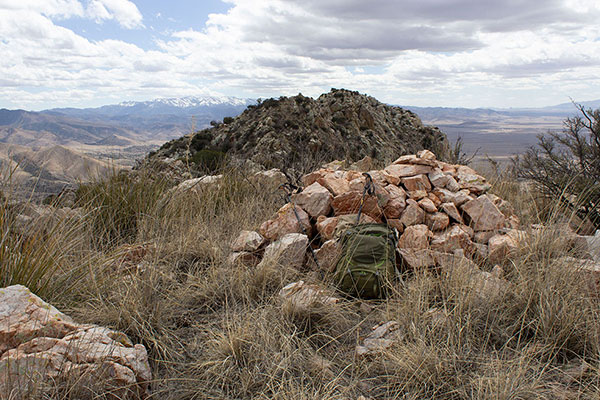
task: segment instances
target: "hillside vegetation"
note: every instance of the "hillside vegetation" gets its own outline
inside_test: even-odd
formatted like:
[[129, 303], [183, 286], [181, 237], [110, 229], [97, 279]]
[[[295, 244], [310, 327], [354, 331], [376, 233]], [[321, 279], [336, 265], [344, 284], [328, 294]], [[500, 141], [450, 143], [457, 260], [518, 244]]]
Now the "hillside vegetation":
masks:
[[414, 153], [424, 148], [433, 150], [440, 156], [449, 146], [444, 134], [436, 128], [424, 125], [416, 114], [402, 108], [386, 105], [369, 96], [342, 89], [333, 89], [315, 99], [301, 95], [264, 100], [257, 105], [251, 105], [241, 114], [235, 118], [227, 118], [221, 123], [214, 123], [212, 128], [206, 129], [167, 143], [151, 156], [149, 161], [168, 158], [194, 158], [197, 153], [216, 152], [226, 153], [229, 157], [242, 163], [250, 160], [252, 165], [259, 165], [266, 169], [277, 168], [284, 170], [294, 169], [307, 172], [326, 162], [338, 159], [357, 161], [367, 156], [385, 162], [393, 160], [400, 155]]

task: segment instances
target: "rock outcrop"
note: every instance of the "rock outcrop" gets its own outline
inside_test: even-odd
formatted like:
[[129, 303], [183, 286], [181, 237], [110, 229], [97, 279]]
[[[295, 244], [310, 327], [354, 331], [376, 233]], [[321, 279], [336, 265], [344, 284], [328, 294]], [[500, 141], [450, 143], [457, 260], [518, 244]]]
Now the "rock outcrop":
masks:
[[0, 289], [0, 394], [11, 394], [17, 398], [25, 397], [42, 398], [44, 393], [62, 384], [74, 386], [73, 392], [91, 395], [95, 393], [109, 393], [116, 398], [144, 398], [148, 396], [149, 383], [152, 378], [145, 347], [140, 344], [134, 345], [126, 335], [100, 326], [77, 324], [72, 319], [30, 292], [25, 286], [16, 285]]
[[[248, 159], [254, 165], [258, 164], [265, 168], [294, 169], [302, 170], [311, 165], [319, 165], [333, 159], [359, 160], [368, 155], [381, 160], [390, 159], [398, 155], [414, 153], [423, 148], [443, 150], [448, 146], [446, 136], [436, 128], [424, 126], [418, 116], [407, 110], [381, 103], [372, 97], [343, 89], [334, 89], [316, 99], [300, 95], [266, 100], [251, 106], [240, 115], [232, 120], [167, 143], [146, 161], [169, 158], [175, 160], [188, 155], [194, 160], [204, 159], [196, 154], [204, 151], [208, 158], [217, 151], [244, 162]], [[423, 166], [411, 166], [407, 169], [423, 170]], [[354, 165], [359, 168], [366, 167], [368, 163]], [[417, 174], [407, 170], [408, 176]]]

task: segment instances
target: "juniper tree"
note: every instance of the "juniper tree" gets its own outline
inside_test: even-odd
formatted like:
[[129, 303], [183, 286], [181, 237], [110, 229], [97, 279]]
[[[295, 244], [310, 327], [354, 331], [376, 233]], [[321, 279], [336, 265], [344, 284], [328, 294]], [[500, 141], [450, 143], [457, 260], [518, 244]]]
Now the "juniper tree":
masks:
[[562, 132], [551, 132], [538, 136], [538, 143], [536, 147], [529, 148], [525, 154], [515, 159], [515, 164], [517, 176], [531, 181], [546, 195], [558, 201], [577, 213], [579, 217], [588, 219], [599, 230], [600, 228], [600, 110], [587, 109], [579, 104], [575, 104], [579, 115], [564, 119]]

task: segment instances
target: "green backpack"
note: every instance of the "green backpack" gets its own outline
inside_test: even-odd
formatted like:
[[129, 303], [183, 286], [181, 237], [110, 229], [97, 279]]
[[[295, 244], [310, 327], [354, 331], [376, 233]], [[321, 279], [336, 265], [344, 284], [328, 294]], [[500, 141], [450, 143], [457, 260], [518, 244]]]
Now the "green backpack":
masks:
[[340, 236], [341, 255], [337, 263], [334, 277], [337, 287], [342, 291], [354, 297], [367, 298], [382, 298], [386, 296], [390, 284], [396, 276], [396, 256], [397, 232], [384, 224], [359, 224], [348, 229]]

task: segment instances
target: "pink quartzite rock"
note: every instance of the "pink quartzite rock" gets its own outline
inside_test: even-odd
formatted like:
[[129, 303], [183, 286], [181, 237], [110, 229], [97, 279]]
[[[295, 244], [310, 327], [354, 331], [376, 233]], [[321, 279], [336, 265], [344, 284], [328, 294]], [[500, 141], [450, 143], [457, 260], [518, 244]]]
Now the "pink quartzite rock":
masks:
[[426, 225], [414, 225], [406, 227], [404, 233], [400, 237], [398, 244], [398, 248], [403, 249], [409, 248], [412, 249], [424, 249], [428, 248], [429, 244], [429, 240], [432, 234]]
[[390, 198], [384, 208], [384, 213], [387, 218], [392, 219], [399, 218], [404, 210], [406, 206], [406, 194], [404, 190], [394, 185], [387, 185], [385, 188]]
[[76, 386], [87, 396], [91, 390], [101, 393], [110, 393], [117, 398], [145, 398], [148, 393], [148, 384], [152, 377], [145, 347], [141, 345], [133, 345], [126, 335], [99, 326], [76, 324], [67, 316], [31, 293], [25, 286], [16, 285], [0, 289], [0, 346], [1, 350], [0, 363], [0, 393], [10, 393], [15, 396], [28, 398], [35, 390], [42, 390], [36, 394], [42, 397], [44, 390], [51, 390], [58, 385], [65, 384]]
[[482, 195], [477, 198], [469, 201], [461, 206], [462, 210], [471, 218], [470, 226], [476, 231], [490, 231], [499, 229], [503, 227], [505, 222], [505, 217], [494, 204], [486, 195]]
[[[422, 174], [426, 174], [432, 172], [433, 168], [429, 166], [425, 165], [403, 164], [395, 164], [388, 166], [384, 169], [386, 173], [396, 178], [403, 178], [417, 175]], [[393, 181], [389, 183], [394, 183]]]
[[331, 306], [341, 301], [326, 290], [316, 285], [306, 284], [303, 280], [289, 284], [280, 290], [279, 295], [284, 301], [285, 306], [288, 307], [288, 311], [294, 314], [309, 314], [316, 308], [327, 306]]
[[322, 239], [327, 240], [332, 239], [338, 222], [338, 217], [331, 217], [319, 216], [317, 219], [316, 227]]
[[[292, 204], [288, 203], [281, 208], [272, 219], [264, 222], [260, 227], [259, 231], [262, 236], [270, 240], [275, 240], [289, 233], [300, 233], [302, 230], [294, 213], [294, 209]], [[307, 234], [311, 235], [311, 226], [308, 214], [300, 207], [296, 206], [295, 208]]]
[[329, 191], [329, 190], [324, 187], [317, 182], [315, 182], [307, 187], [301, 192], [292, 196], [293, 202], [306, 211], [311, 217], [315, 218], [321, 215], [327, 215], [331, 209], [331, 204], [333, 197]]
[[434, 213], [438, 211], [437, 207], [436, 206], [432, 200], [428, 197], [427, 197], [418, 201], [419, 206], [424, 210], [429, 213]]
[[469, 191], [465, 189], [457, 192], [453, 192], [449, 190], [445, 189], [434, 189], [432, 193], [436, 195], [443, 203], [448, 202], [454, 203], [458, 207], [469, 201], [473, 199], [469, 194]]
[[265, 239], [261, 235], [254, 231], [242, 230], [232, 245], [232, 250], [235, 252], [255, 252], [265, 243]]
[[449, 224], [449, 218], [447, 214], [438, 212], [432, 214], [427, 212], [425, 219], [427, 225], [431, 231], [441, 231], [447, 228]]
[[421, 190], [428, 191], [432, 189], [431, 184], [427, 176], [423, 174], [418, 175], [404, 178], [401, 178], [401, 182], [408, 191], [412, 191]]
[[343, 171], [335, 171], [337, 172], [330, 173], [319, 179], [317, 181], [320, 185], [326, 188], [335, 196], [348, 192], [350, 188], [348, 180], [345, 179]]
[[431, 241], [431, 248], [437, 250], [445, 252], [452, 252], [457, 249], [463, 249], [467, 254], [471, 254], [474, 250], [472, 241], [467, 228], [460, 225], [455, 225], [443, 232], [435, 233], [433, 238]]
[[[358, 191], [350, 191], [334, 197], [332, 204], [335, 215], [353, 214], [358, 213], [360, 206], [362, 197], [362, 193]], [[363, 202], [362, 213], [370, 216], [376, 220], [381, 218], [383, 210], [380, 208], [377, 196], [366, 195]]]
[[301, 267], [304, 263], [305, 257], [309, 242], [307, 236], [299, 233], [291, 233], [285, 235], [278, 240], [272, 243], [265, 248], [265, 250], [262, 261], [260, 262], [259, 267], [263, 264], [270, 264], [274, 263], [285, 266], [289, 266], [297, 268]]
[[400, 219], [402, 223], [406, 226], [416, 225], [424, 223], [425, 217], [425, 212], [419, 206], [415, 200], [409, 199], [407, 202], [407, 206], [402, 215]]
[[315, 252], [319, 265], [324, 272], [330, 273], [334, 271], [336, 263], [339, 258], [341, 251], [340, 243], [336, 240], [328, 240], [317, 250]]
[[455, 203], [442, 203], [440, 207], [442, 211], [446, 213], [447, 215], [455, 221], [461, 224], [465, 224], [464, 223], [463, 219], [458, 210], [454, 204]]

